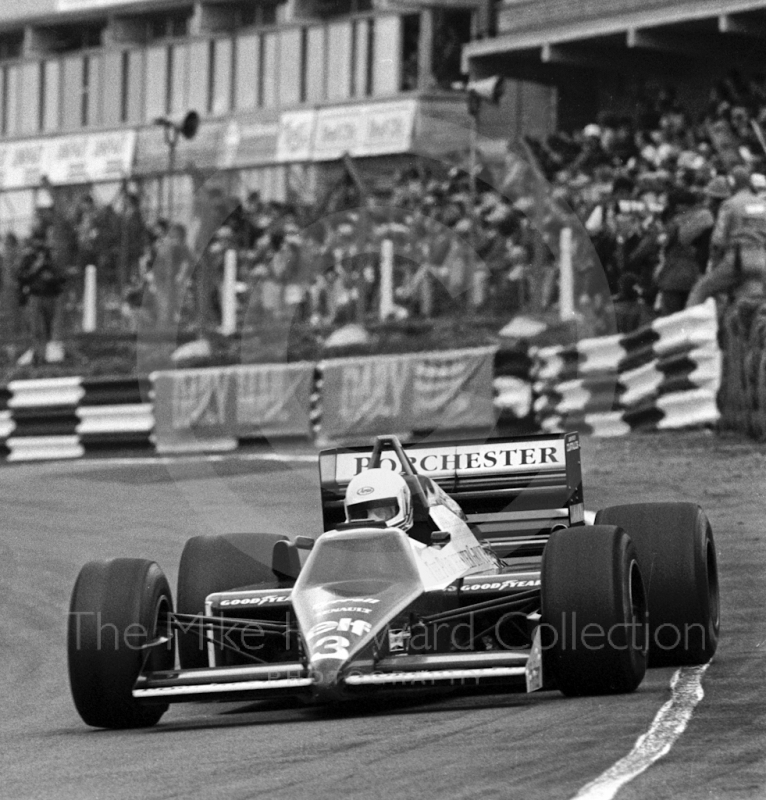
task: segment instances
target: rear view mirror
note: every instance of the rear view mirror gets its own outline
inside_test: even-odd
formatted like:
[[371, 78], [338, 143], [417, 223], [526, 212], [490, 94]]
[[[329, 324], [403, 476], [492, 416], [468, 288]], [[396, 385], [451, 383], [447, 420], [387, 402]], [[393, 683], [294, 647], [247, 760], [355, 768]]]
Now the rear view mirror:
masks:
[[315, 544], [315, 540], [309, 537], [303, 536], [297, 536], [294, 541], [295, 546], [299, 549], [304, 550], [311, 550]]

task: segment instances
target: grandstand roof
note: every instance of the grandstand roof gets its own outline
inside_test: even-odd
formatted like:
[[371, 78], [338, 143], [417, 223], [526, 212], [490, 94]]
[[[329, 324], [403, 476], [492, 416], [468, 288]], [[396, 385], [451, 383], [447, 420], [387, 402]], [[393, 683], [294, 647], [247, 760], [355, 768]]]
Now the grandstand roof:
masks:
[[52, 20], [68, 16], [81, 17], [91, 15], [105, 16], [112, 13], [157, 10], [167, 7], [190, 5], [191, 0], [12, 0], [0, 1], [0, 26], [6, 27], [10, 24]]
[[464, 50], [464, 67], [473, 72], [492, 69], [512, 74], [517, 66], [527, 73], [531, 64], [545, 65], [568, 64], [594, 68], [635, 64], [639, 69], [649, 56], [660, 61], [663, 54], [729, 61], [735, 55], [739, 61], [763, 61], [763, 41], [766, 37], [766, 0], [579, 0], [507, 0], [498, 9], [497, 36], [470, 43]]

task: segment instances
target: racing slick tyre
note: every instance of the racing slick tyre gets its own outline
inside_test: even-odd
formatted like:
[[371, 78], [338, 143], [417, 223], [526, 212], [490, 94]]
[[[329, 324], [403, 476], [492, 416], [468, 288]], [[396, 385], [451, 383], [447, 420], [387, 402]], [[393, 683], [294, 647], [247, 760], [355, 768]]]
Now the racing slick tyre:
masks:
[[694, 503], [646, 503], [610, 507], [599, 511], [596, 516], [596, 524], [617, 525], [627, 532], [635, 544], [647, 591], [648, 619], [649, 667], [703, 664], [710, 660], [716, 651], [719, 636], [720, 612], [716, 551], [711, 526], [705, 513]]
[[[177, 587], [177, 613], [189, 615], [204, 614], [205, 598], [212, 593], [257, 584], [274, 583], [275, 577], [271, 567], [275, 542], [287, 539], [284, 535], [265, 533], [235, 533], [222, 535], [204, 535], [191, 538], [186, 543], [181, 556]], [[202, 626], [193, 625], [186, 621], [186, 631], [178, 631], [177, 638], [180, 663], [182, 668], [204, 668], [208, 667], [207, 644]]]
[[[68, 626], [68, 662], [70, 685], [75, 705], [84, 722], [93, 727], [119, 729], [151, 726], [157, 723], [167, 709], [167, 704], [141, 704], [132, 697], [132, 690], [140, 672], [172, 669], [174, 665], [173, 639], [168, 633], [167, 618], [172, 611], [172, 597], [166, 577], [156, 563], [148, 560], [123, 558], [106, 561], [90, 561], [80, 571], [72, 593]], [[154, 647], [145, 646], [154, 641]]]
[[542, 642], [552, 677], [563, 694], [573, 696], [632, 692], [641, 683], [646, 669], [645, 633], [642, 628], [646, 607], [644, 589], [637, 553], [627, 534], [615, 526], [599, 525], [556, 530], [548, 540], [543, 554], [541, 584], [542, 602]]

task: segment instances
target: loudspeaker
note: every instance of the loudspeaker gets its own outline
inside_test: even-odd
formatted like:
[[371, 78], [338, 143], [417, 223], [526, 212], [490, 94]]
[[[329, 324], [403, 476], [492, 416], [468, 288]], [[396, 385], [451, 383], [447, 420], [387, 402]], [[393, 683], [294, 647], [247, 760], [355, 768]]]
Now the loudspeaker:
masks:
[[192, 139], [196, 136], [200, 123], [200, 115], [195, 111], [191, 109], [185, 116], [178, 129], [182, 136], [187, 139]]
[[153, 120], [154, 124], [163, 126], [166, 129], [187, 139], [193, 139], [196, 135], [198, 131], [200, 123], [200, 115], [195, 111], [191, 109], [182, 119], [178, 121], [165, 117], [159, 117]]

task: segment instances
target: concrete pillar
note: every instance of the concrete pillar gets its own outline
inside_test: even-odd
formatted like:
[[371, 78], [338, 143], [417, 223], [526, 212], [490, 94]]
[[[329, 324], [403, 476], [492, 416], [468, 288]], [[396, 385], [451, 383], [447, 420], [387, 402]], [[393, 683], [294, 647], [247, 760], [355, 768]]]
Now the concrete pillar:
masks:
[[419, 74], [418, 79], [418, 90], [423, 91], [431, 91], [435, 85], [435, 81], [433, 73], [434, 29], [434, 10], [429, 8], [420, 12], [420, 33], [418, 59]]
[[22, 57], [27, 58], [33, 58], [57, 52], [60, 49], [61, 39], [54, 29], [38, 27], [29, 25], [24, 28], [22, 47]]
[[194, 10], [190, 24], [190, 35], [198, 35], [213, 34], [233, 31], [236, 21], [236, 12], [234, 8], [226, 5], [209, 5], [199, 1], [194, 5]]
[[146, 36], [146, 22], [143, 18], [114, 16], [110, 18], [104, 33], [104, 47], [113, 47], [125, 45], [135, 45], [144, 43]]

